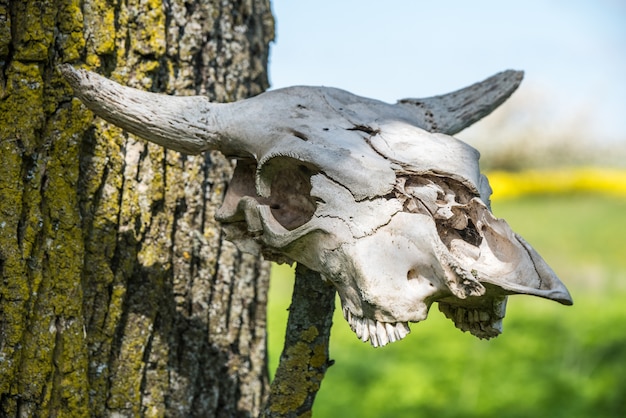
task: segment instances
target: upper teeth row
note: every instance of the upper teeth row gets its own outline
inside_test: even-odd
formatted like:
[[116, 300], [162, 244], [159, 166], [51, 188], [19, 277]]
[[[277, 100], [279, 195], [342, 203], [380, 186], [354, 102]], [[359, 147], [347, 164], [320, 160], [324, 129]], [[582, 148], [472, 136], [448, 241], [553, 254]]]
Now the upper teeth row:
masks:
[[391, 342], [399, 341], [408, 335], [410, 331], [408, 324], [406, 322], [388, 323], [361, 317], [353, 315], [346, 307], [343, 311], [344, 317], [348, 322], [351, 328], [356, 334], [358, 338], [365, 342], [369, 340], [373, 347], [381, 347], [386, 345]]
[[455, 326], [463, 331], [468, 331], [472, 334], [482, 339], [483, 338], [489, 339], [498, 335], [502, 332], [502, 320], [505, 314], [506, 303], [494, 303], [493, 313], [483, 309], [474, 309], [451, 305], [439, 302], [439, 309], [445, 316], [453, 320]]

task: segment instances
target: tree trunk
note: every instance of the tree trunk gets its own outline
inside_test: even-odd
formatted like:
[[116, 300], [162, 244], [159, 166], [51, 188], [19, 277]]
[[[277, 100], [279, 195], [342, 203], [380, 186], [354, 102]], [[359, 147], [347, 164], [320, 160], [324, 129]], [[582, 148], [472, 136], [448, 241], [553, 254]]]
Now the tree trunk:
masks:
[[218, 102], [231, 101], [260, 93], [268, 86], [266, 68], [269, 43], [273, 35], [273, 23], [268, 0], [0, 0], [0, 343], [0, 417], [49, 416], [257, 416], [268, 393], [265, 322], [268, 263], [241, 253], [224, 240], [212, 214], [221, 200], [231, 172], [231, 163], [216, 153], [190, 157], [148, 144], [93, 116], [75, 99], [56, 68], [62, 63], [84, 66], [132, 87], [178, 95], [203, 94]]

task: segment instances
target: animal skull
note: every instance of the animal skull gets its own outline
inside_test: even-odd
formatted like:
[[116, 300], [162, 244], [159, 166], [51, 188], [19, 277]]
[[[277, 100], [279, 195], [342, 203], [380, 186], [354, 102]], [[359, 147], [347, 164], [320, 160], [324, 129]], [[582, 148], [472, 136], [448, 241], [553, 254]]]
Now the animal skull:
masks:
[[266, 256], [277, 261], [295, 261], [319, 272], [336, 287], [341, 299], [344, 316], [358, 337], [376, 347], [404, 338], [409, 332], [408, 323], [425, 320], [432, 302], [458, 327], [483, 339], [499, 335], [508, 294], [530, 294], [569, 304], [573, 303], [568, 291], [536, 251], [489, 211], [490, 188], [478, 166], [479, 152], [451, 136], [491, 112], [517, 88], [523, 74], [510, 70], [452, 94], [424, 99], [406, 99], [392, 105], [354, 95], [338, 89], [318, 87], [294, 87], [267, 92], [256, 97], [230, 104], [211, 103], [204, 97], [175, 97], [143, 92], [120, 85], [89, 72], [65, 66], [61, 70], [85, 104], [103, 118], [153, 142], [189, 154], [215, 149], [238, 160], [226, 197], [216, 217], [226, 228], [231, 239], [247, 252], [263, 251]]

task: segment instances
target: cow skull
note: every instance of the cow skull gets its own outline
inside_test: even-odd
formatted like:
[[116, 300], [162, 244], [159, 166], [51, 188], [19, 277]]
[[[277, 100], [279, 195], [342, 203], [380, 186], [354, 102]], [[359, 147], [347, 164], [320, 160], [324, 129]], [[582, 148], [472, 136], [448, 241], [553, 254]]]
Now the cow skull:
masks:
[[231, 239], [247, 252], [263, 251], [269, 259], [300, 262], [332, 282], [340, 295], [344, 316], [358, 337], [376, 347], [404, 338], [409, 331], [408, 323], [424, 320], [433, 301], [457, 327], [484, 339], [500, 334], [508, 294], [530, 294], [569, 304], [573, 303], [568, 291], [536, 251], [489, 211], [490, 188], [478, 166], [479, 152], [451, 136], [491, 112], [517, 88], [523, 74], [509, 70], [467, 88], [447, 95], [423, 99], [404, 99], [393, 105], [353, 95], [338, 89], [318, 87], [294, 87], [267, 92], [253, 98], [229, 104], [210, 103], [205, 97], [176, 97], [154, 94], [128, 88], [86, 71], [65, 66], [61, 69], [80, 99], [98, 115], [150, 141], [184, 153], [199, 153], [213, 148], [238, 161], [224, 201], [216, 216], [225, 226]]

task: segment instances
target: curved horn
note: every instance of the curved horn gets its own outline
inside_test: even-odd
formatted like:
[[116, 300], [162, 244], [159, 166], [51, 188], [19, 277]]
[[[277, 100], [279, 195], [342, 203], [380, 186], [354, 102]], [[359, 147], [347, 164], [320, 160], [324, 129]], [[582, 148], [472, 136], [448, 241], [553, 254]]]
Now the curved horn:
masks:
[[228, 141], [224, 139], [220, 132], [228, 116], [222, 111], [227, 104], [212, 103], [206, 98], [202, 96], [179, 97], [147, 92], [121, 85], [92, 72], [76, 69], [68, 64], [60, 66], [60, 71], [73, 88], [76, 94], [88, 108], [104, 119], [134, 134], [170, 149], [189, 154], [197, 154], [210, 149], [219, 150], [226, 154], [238, 154], [235, 150], [228, 149]]
[[494, 75], [485, 80], [456, 91], [446, 94], [420, 99], [407, 98], [398, 101], [397, 105], [412, 109], [418, 125], [429, 131], [452, 135], [468, 127], [489, 114], [504, 102], [519, 86], [523, 78], [523, 71], [507, 70]]

